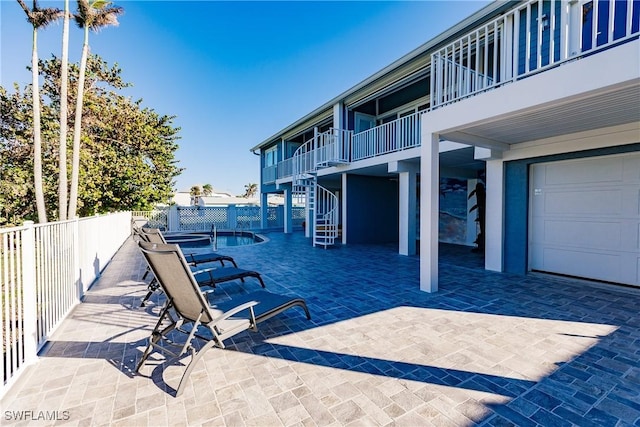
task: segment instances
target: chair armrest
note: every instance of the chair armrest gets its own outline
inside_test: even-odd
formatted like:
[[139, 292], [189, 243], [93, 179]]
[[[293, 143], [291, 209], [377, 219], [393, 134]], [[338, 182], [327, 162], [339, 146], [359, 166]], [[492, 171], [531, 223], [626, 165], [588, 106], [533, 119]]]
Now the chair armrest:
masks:
[[197, 270], [192, 270], [192, 274], [194, 275], [202, 273], [207, 273], [211, 271], [216, 270], [216, 268], [207, 268], [203, 269]]
[[214, 324], [226, 319], [240, 312], [248, 309], [250, 310], [251, 324], [255, 326], [255, 317], [253, 307], [259, 303], [256, 301], [249, 301], [249, 302], [242, 304], [231, 309], [225, 312], [216, 319], [214, 320]]

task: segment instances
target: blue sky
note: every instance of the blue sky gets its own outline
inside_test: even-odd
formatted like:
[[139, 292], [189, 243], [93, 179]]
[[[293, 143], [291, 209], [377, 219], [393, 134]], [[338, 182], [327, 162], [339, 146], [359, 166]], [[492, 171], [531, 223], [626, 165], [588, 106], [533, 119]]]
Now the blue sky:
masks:
[[[393, 62], [489, 3], [481, 0], [457, 1], [281, 1], [138, 1], [114, 1], [126, 10], [118, 25], [90, 35], [91, 50], [112, 64], [117, 62], [122, 69], [124, 79], [134, 85], [123, 93], [162, 114], [178, 116], [173, 123], [181, 128], [180, 148], [175, 155], [185, 170], [176, 183], [177, 190], [189, 189], [193, 185], [211, 184], [217, 189], [241, 195], [247, 182], [259, 183], [259, 158], [248, 150], [326, 102]], [[31, 28], [16, 0], [0, 0], [0, 84], [11, 91], [13, 82], [30, 84]], [[39, 57], [60, 56], [62, 24], [55, 24], [39, 33]], [[71, 23], [70, 60], [77, 63], [81, 55], [82, 31]], [[41, 1], [39, 5], [62, 7], [63, 1]], [[75, 11], [76, 1], [70, 0], [71, 8]]]

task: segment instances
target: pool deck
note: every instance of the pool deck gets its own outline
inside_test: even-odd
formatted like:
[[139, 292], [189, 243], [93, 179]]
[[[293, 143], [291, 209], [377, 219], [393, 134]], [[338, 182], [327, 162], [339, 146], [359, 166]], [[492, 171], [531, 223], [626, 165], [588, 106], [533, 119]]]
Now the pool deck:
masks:
[[[419, 258], [397, 255], [395, 247], [386, 245], [349, 245], [327, 250], [312, 247], [301, 234], [271, 233], [267, 243], [224, 249], [224, 254], [234, 256], [240, 266], [260, 271], [269, 291], [305, 297], [313, 318], [309, 321], [297, 307], [260, 324], [260, 332], [244, 332], [227, 341], [227, 349], [210, 349], [194, 370], [183, 394], [177, 398], [173, 395], [184, 366], [163, 364], [158, 356], [137, 375], [134, 371], [157, 317], [159, 296], [146, 308], [138, 307], [147, 287], [141, 279], [146, 267], [132, 239], [126, 242], [85, 297], [53, 335], [45, 350], [2, 400], [2, 425], [58, 425], [131, 426], [135, 425], [324, 426], [483, 426], [640, 426], [640, 290], [628, 290], [540, 276], [516, 276], [482, 270], [482, 257], [464, 248], [442, 245], [440, 264], [440, 291], [432, 295], [419, 291]], [[259, 288], [250, 278], [246, 283], [233, 282], [218, 286], [213, 298], [225, 298]], [[17, 420], [19, 416], [35, 418], [42, 414], [59, 420]]]

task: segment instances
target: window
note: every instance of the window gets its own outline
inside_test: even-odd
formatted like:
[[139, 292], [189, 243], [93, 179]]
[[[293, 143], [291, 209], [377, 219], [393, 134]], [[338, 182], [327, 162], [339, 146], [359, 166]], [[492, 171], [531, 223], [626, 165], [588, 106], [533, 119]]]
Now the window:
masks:
[[277, 164], [277, 146], [274, 146], [265, 151], [264, 158], [264, 165], [265, 167], [274, 166]]

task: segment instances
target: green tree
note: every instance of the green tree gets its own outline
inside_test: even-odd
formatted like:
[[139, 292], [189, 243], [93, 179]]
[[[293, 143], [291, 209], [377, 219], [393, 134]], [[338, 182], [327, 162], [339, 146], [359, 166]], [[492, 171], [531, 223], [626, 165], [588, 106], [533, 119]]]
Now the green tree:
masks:
[[78, 0], [78, 11], [75, 17], [76, 22], [80, 28], [84, 29], [84, 37], [77, 90], [74, 129], [72, 163], [72, 170], [71, 185], [69, 197], [69, 207], [68, 216], [71, 218], [76, 215], [79, 179], [82, 116], [84, 96], [86, 67], [89, 48], [89, 30], [96, 32], [102, 28], [109, 25], [118, 25], [117, 16], [123, 13], [122, 7], [111, 7], [112, 2], [104, 0]]
[[[151, 109], [142, 107], [142, 100], [134, 101], [117, 92], [129, 85], [121, 79], [121, 72], [117, 65], [109, 66], [97, 56], [90, 55], [87, 62], [85, 99], [82, 117], [83, 125], [78, 198], [78, 214], [82, 216], [129, 209], [148, 210], [157, 203], [166, 201], [172, 193], [175, 178], [181, 171], [175, 160], [179, 129], [173, 125], [174, 117], [159, 114]], [[1, 224], [14, 225], [35, 216], [34, 207], [29, 203], [33, 198], [32, 179], [33, 175], [30, 145], [33, 129], [33, 118], [30, 86], [22, 92], [16, 85], [14, 94], [0, 87], [0, 201]], [[60, 59], [54, 58], [40, 62], [43, 78], [42, 92], [46, 101], [42, 106], [42, 127], [43, 141], [52, 141], [43, 152], [43, 165], [45, 172], [45, 198], [49, 214], [55, 217], [57, 207], [58, 161], [54, 143], [59, 135]], [[78, 64], [69, 64], [69, 102], [74, 103], [76, 94], [74, 88], [79, 78]]]
[[253, 183], [249, 183], [244, 186], [245, 190], [245, 192], [243, 196], [245, 198], [249, 198], [253, 197], [256, 193], [258, 188], [257, 184]]
[[213, 192], [213, 188], [211, 184], [204, 184], [202, 188], [202, 193], [203, 191], [204, 196], [210, 196]]
[[42, 223], [47, 222], [46, 208], [44, 198], [42, 167], [42, 151], [41, 128], [38, 60], [37, 39], [38, 30], [45, 27], [60, 17], [61, 10], [54, 8], [39, 8], [37, 0], [33, 0], [33, 6], [30, 10], [26, 5], [23, 0], [17, 0], [20, 5], [26, 14], [28, 22], [33, 26], [32, 39], [32, 97], [33, 119], [33, 179], [35, 191], [35, 196], [38, 215], [38, 222]]

